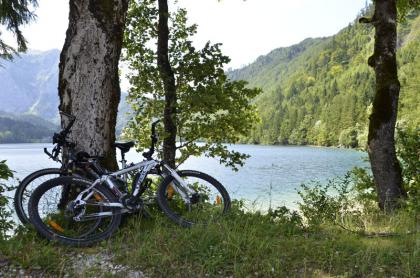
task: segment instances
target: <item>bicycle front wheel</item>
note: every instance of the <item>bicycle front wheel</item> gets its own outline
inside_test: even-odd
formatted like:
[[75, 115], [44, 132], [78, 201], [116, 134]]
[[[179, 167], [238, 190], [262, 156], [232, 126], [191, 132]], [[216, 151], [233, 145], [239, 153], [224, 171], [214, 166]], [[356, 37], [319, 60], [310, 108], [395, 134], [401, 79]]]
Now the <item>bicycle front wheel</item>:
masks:
[[176, 173], [180, 176], [191, 191], [195, 192], [186, 199], [181, 192], [182, 188], [178, 181], [171, 176], [166, 177], [158, 188], [157, 197], [158, 203], [162, 210], [171, 220], [184, 227], [189, 227], [196, 224], [206, 224], [217, 221], [230, 209], [231, 201], [228, 193], [221, 183], [212, 177], [204, 173], [190, 170], [183, 170]]
[[105, 187], [98, 185], [91, 189], [83, 200], [85, 202], [77, 205], [74, 200], [80, 192], [91, 186], [91, 182], [83, 179], [67, 176], [69, 177], [60, 177], [47, 181], [35, 189], [29, 201], [29, 213], [32, 224], [39, 233], [50, 240], [56, 240], [67, 245], [78, 246], [87, 246], [110, 237], [117, 229], [121, 221], [121, 208], [111, 207], [106, 205], [110, 203], [118, 203], [117, 198]]

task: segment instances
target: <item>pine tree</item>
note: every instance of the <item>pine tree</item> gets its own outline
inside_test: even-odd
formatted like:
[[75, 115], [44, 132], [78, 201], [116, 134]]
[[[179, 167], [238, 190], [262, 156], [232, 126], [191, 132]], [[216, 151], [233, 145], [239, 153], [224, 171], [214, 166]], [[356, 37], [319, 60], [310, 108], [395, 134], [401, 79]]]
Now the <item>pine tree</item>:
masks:
[[7, 60], [11, 60], [17, 52], [23, 52], [27, 50], [27, 42], [22, 33], [20, 27], [24, 24], [31, 22], [35, 18], [35, 14], [31, 10], [31, 6], [36, 8], [37, 4], [37, 0], [2, 0], [0, 3], [0, 24], [5, 26], [7, 31], [12, 32], [16, 38], [17, 45], [17, 49], [5, 43], [1, 38], [1, 31], [0, 34], [0, 57]]

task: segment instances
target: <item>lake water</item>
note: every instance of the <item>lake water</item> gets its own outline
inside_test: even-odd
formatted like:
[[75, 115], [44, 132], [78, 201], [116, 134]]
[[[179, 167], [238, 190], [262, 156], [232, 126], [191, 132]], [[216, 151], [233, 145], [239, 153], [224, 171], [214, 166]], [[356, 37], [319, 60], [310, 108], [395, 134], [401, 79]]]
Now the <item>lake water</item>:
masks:
[[[202, 157], [194, 157], [185, 162], [179, 169], [190, 169], [202, 171], [211, 175], [220, 181], [227, 189], [232, 198], [246, 200], [247, 208], [266, 210], [271, 202], [272, 207], [284, 205], [293, 208], [297, 207], [296, 203], [299, 199], [296, 189], [303, 183], [307, 183], [314, 180], [323, 181], [343, 175], [354, 167], [368, 167], [366, 160], [368, 154], [358, 151], [345, 149], [314, 147], [243, 145], [232, 145], [231, 148], [237, 151], [251, 155], [244, 166], [235, 172], [219, 164], [217, 159]], [[48, 158], [43, 152], [44, 147], [51, 148], [51, 144], [0, 144], [0, 160], [6, 160], [9, 167], [15, 171], [15, 177], [21, 179], [33, 171], [49, 167], [59, 167], [59, 165]], [[142, 156], [132, 150], [126, 157], [131, 162], [139, 162]]]

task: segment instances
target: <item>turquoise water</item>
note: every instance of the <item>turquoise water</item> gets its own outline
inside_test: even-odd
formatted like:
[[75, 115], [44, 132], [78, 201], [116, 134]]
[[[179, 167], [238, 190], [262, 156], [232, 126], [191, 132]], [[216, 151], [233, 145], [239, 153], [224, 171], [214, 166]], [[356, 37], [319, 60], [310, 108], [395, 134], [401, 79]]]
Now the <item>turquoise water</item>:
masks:
[[[277, 146], [243, 145], [232, 145], [231, 149], [251, 155], [244, 166], [235, 172], [219, 164], [217, 159], [202, 157], [192, 157], [179, 169], [191, 169], [203, 171], [213, 176], [223, 183], [232, 197], [246, 200], [247, 208], [266, 210], [270, 203], [273, 207], [284, 205], [295, 208], [299, 197], [296, 191], [300, 184], [315, 180], [324, 181], [344, 174], [355, 166], [367, 167], [366, 153], [358, 151], [345, 149], [313, 147]], [[48, 167], [59, 167], [59, 165], [48, 158], [43, 152], [44, 147], [52, 148], [50, 144], [0, 144], [0, 160], [6, 160], [10, 168], [15, 171], [15, 176], [21, 179], [33, 171]], [[142, 158], [140, 154], [133, 151], [126, 156], [130, 162], [139, 162]]]

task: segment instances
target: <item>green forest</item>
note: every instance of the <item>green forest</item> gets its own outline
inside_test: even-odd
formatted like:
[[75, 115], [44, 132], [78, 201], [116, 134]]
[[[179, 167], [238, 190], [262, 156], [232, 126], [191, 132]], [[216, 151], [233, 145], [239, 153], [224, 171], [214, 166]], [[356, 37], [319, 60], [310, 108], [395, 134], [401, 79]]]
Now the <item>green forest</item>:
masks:
[[5, 113], [0, 113], [0, 143], [27, 143], [50, 142], [53, 132], [59, 128], [57, 126], [39, 117], [32, 115], [13, 115]]
[[[228, 76], [234, 80], [247, 80], [250, 87], [261, 87], [264, 91], [255, 101], [261, 120], [244, 142], [259, 144], [285, 144], [357, 147], [363, 148], [366, 144], [368, 129], [368, 118], [374, 91], [375, 77], [374, 71], [367, 65], [367, 60], [373, 51], [374, 35], [374, 27], [363, 25], [355, 21], [332, 37], [325, 38], [307, 39], [296, 45], [274, 50], [267, 55], [259, 57], [255, 62], [241, 69], [228, 72]], [[401, 83], [398, 126], [408, 124], [418, 126], [420, 115], [419, 98], [420, 82], [420, 18], [418, 10], [408, 16], [406, 20], [398, 25], [399, 38], [398, 47], [399, 78]], [[368, 9], [361, 14], [371, 14]]]

